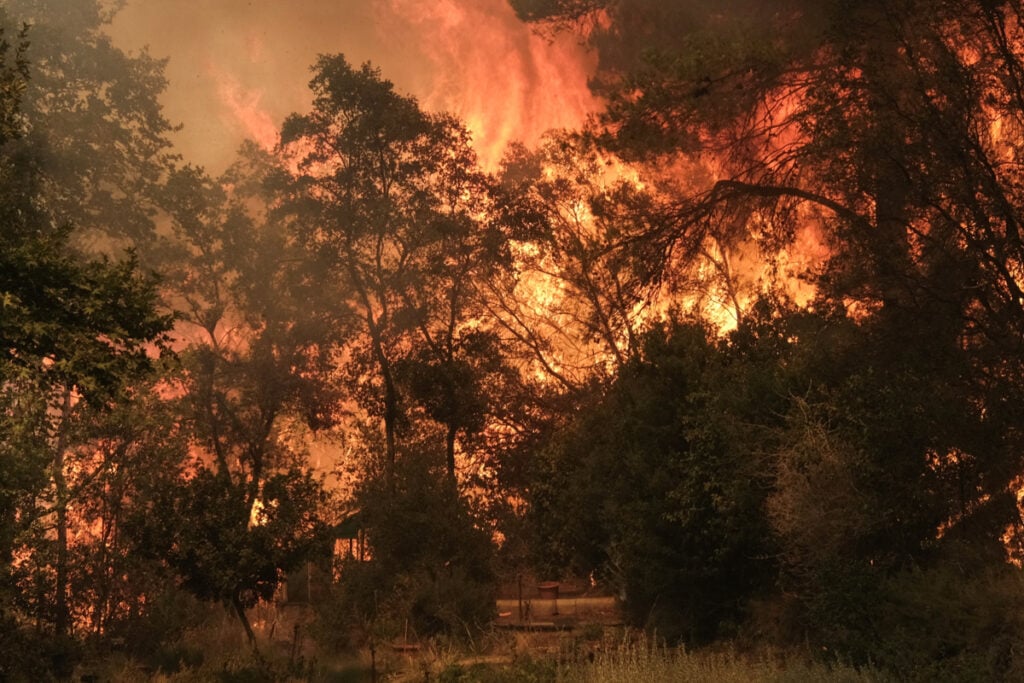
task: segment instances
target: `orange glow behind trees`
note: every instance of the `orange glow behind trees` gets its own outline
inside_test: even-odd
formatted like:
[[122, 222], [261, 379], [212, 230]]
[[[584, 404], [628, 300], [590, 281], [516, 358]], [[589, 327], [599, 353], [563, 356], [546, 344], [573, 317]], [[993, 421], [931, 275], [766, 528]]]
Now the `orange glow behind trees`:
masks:
[[[34, 81], [17, 60], [0, 86], [2, 162], [27, 184], [0, 185], [0, 208], [27, 237], [0, 252], [17, 274], [0, 293], [10, 352], [0, 371], [3, 425], [12, 435], [0, 461], [1, 545], [21, 612], [61, 635], [129, 629], [161, 579], [235, 610], [254, 647], [258, 639], [246, 609], [272, 596], [285, 573], [308, 561], [325, 562], [341, 509], [360, 509], [369, 553], [328, 607], [352, 631], [413, 618], [430, 634], [491, 617], [496, 551], [506, 571], [581, 572], [621, 595], [628, 620], [691, 645], [762, 628], [763, 614], [787, 616], [778, 640], [918, 673], [902, 656], [951, 659], [1005, 674], [1024, 632], [991, 650], [984, 628], [945, 628], [939, 654], [902, 614], [918, 610], [969, 614], [978, 589], [1000, 630], [1019, 624], [1024, 593], [1006, 591], [1024, 547], [1021, 486], [1024, 454], [1024, 6], [1020, 1], [724, 0], [714, 6], [694, 0], [378, 0], [364, 3], [170, 0], [129, 6], [111, 31], [183, 43], [164, 103], [186, 123], [175, 158], [156, 98], [163, 85], [159, 61], [124, 57], [97, 32], [102, 16], [55, 17], [86, 58], [54, 41]], [[33, 230], [66, 224], [90, 250], [133, 245], [141, 263], [162, 273], [163, 304], [176, 312], [172, 342], [149, 346], [170, 321], [151, 312], [152, 286], [136, 276], [134, 259], [112, 268], [89, 260], [81, 295], [35, 267], [48, 253]], [[130, 361], [97, 406], [82, 400], [116, 361]], [[99, 311], [104, 325], [64, 344], [66, 330]], [[58, 266], [79, 258], [56, 232]], [[150, 348], [168, 349], [167, 363], [150, 369]], [[74, 76], [100, 64], [117, 78]], [[18, 119], [23, 79], [32, 118]], [[29, 165], [7, 155], [23, 138]], [[139, 340], [119, 327], [135, 314]], [[170, 21], [185, 6], [197, 25]], [[445, 616], [449, 593], [468, 598]], [[43, 355], [32, 344], [60, 340]], [[27, 13], [47, 4], [17, 0]]]
[[467, 123], [485, 168], [496, 169], [507, 143], [520, 139], [532, 147], [549, 128], [578, 128], [589, 114], [598, 112], [603, 106], [586, 85], [596, 61], [573, 36], [541, 37], [517, 19], [505, 0], [477, 0], [424, 3], [407, 0], [380, 0], [370, 3], [339, 3], [328, 0], [312, 0], [291, 8], [271, 0], [226, 0], [215, 3], [194, 3], [184, 0], [131, 3], [118, 14], [109, 30], [118, 45], [134, 50], [147, 46], [156, 55], [174, 55], [167, 67], [170, 85], [163, 99], [169, 118], [185, 124], [174, 139], [188, 159], [219, 172], [230, 163], [231, 156], [244, 137], [252, 137], [264, 145], [271, 140], [267, 121], [278, 127], [288, 113], [305, 111], [309, 101], [305, 86], [316, 55], [343, 52], [355, 65], [369, 60], [431, 112], [451, 112]]

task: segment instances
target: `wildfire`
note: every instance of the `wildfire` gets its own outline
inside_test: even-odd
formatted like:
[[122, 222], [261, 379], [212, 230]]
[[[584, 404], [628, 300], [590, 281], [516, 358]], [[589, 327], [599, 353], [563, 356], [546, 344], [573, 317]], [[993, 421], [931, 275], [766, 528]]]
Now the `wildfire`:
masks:
[[453, 112], [465, 121], [474, 137], [478, 153], [485, 168], [496, 168], [509, 142], [520, 141], [532, 146], [551, 128], [578, 128], [590, 114], [601, 109], [601, 102], [592, 95], [586, 83], [596, 67], [596, 56], [587, 53], [572, 36], [564, 35], [548, 41], [518, 20], [506, 0], [442, 0], [428, 4], [414, 0], [390, 0], [376, 4], [377, 18], [382, 31], [415, 37], [415, 51], [425, 60], [431, 77], [410, 85], [428, 110]]
[[266, 147], [276, 143], [276, 129], [288, 113], [307, 109], [309, 69], [319, 54], [343, 53], [355, 65], [369, 60], [396, 83], [397, 90], [415, 95], [428, 110], [453, 112], [468, 124], [485, 168], [495, 169], [509, 141], [520, 140], [531, 146], [549, 128], [578, 128], [588, 115], [601, 109], [601, 102], [591, 94], [586, 83], [596, 67], [596, 58], [569, 35], [550, 39], [538, 35], [517, 19], [506, 0], [442, 0], [431, 4], [407, 0], [376, 0], [366, 3], [338, 3], [327, 0], [308, 0], [295, 9], [270, 0], [193, 3], [186, 0], [168, 0], [157, 3], [133, 3], [119, 13], [110, 31], [118, 46], [174, 55], [167, 67], [169, 87], [163, 102], [170, 118], [185, 124], [177, 139], [186, 157], [212, 169], [225, 168], [244, 137], [251, 137]]
[[264, 149], [268, 151], [272, 150], [277, 146], [279, 139], [278, 126], [271, 114], [263, 108], [264, 89], [260, 88], [247, 88], [235, 76], [214, 64], [210, 64], [207, 69], [217, 86], [217, 92], [227, 114], [226, 118], [244, 136], [255, 141]]

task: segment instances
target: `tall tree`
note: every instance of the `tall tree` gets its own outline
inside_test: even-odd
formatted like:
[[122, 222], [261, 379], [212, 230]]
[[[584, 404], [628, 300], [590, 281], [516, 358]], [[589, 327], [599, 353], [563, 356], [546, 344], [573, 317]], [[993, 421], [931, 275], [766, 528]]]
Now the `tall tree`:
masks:
[[[784, 583], [805, 599], [805, 608], [830, 604], [834, 643], [869, 658], [868, 639], [842, 638], [867, 631], [891, 597], [858, 601], [858, 591], [915, 567], [941, 567], [952, 558], [984, 557], [997, 567], [1021, 533], [1019, 399], [1024, 384], [1019, 351], [1022, 325], [1019, 150], [1022, 111], [1020, 89], [1024, 50], [1019, 1], [984, 3], [958, 1], [725, 3], [712, 8], [693, 3], [656, 3], [640, 0], [581, 3], [556, 1], [515, 3], [523, 16], [575, 25], [588, 12], [602, 11], [588, 38], [601, 54], [597, 79], [610, 105], [594, 137], [631, 160], [670, 169], [699, 153], [710, 171], [701, 187], [680, 192], [654, 237], [689, 242], [695, 233], [720, 229], [725, 215], [774, 253], [799, 251], [803, 234], [818, 233], [828, 253], [818, 269], [806, 274], [817, 290], [811, 305], [824, 326], [784, 335], [779, 357], [808, 373], [787, 409], [791, 427], [776, 445], [779, 477], [772, 515], [783, 545]], [[840, 574], [820, 550], [833, 546], [848, 558]], [[811, 511], [822, 489], [834, 492], [833, 507]], [[861, 605], [842, 623], [843, 605]], [[823, 358], [817, 344], [835, 344]], [[825, 633], [818, 621], [807, 632]]]
[[33, 149], [40, 195], [55, 215], [76, 225], [75, 246], [94, 252], [115, 253], [127, 246], [148, 247], [154, 239], [156, 194], [173, 158], [169, 136], [173, 126], [164, 117], [159, 97], [166, 86], [162, 62], [144, 52], [132, 55], [117, 49], [104, 31], [120, 6], [97, 0], [11, 0], [5, 3], [0, 20], [9, 32], [27, 22], [32, 28], [30, 45], [26, 48], [29, 78], [24, 91], [23, 107], [34, 123], [18, 144]]
[[[42, 151], [26, 143], [26, 132], [36, 124], [32, 113], [21, 108], [29, 71], [25, 43], [13, 55], [10, 43], [2, 42], [2, 129], [0, 213], [5, 227], [0, 242], [0, 289], [3, 309], [0, 331], [4, 352], [0, 372], [4, 401], [2, 424], [4, 456], [1, 560], [4, 573], [9, 573], [16, 530], [45, 521], [55, 548], [52, 563], [54, 583], [48, 618], [58, 635], [66, 635], [71, 626], [68, 602], [68, 509], [72, 495], [67, 476], [71, 428], [78, 404], [105, 407], [123, 399], [124, 389], [149, 370], [151, 353], [164, 339], [172, 318], [157, 313], [155, 282], [139, 273], [134, 260], [77, 260], [70, 245], [72, 226], [47, 200], [45, 176], [39, 172]], [[29, 555], [41, 547], [28, 545]]]
[[315, 292], [317, 274], [302, 268], [310, 263], [302, 259], [273, 208], [273, 188], [285, 174], [276, 159], [248, 143], [237, 162], [216, 182], [190, 166], [171, 175], [163, 200], [172, 220], [172, 239], [164, 256], [176, 283], [168, 295], [183, 308], [181, 330], [183, 373], [177, 389], [182, 416], [198, 448], [196, 456], [167, 472], [145, 503], [144, 513], [165, 505], [169, 514], [144, 515], [134, 521], [140, 549], [167, 562], [199, 598], [222, 601], [235, 610], [252, 643], [256, 641], [244, 609], [272, 595], [284, 571], [323, 551], [326, 540], [326, 492], [305, 456], [309, 430], [329, 426], [336, 417], [337, 396], [329, 384], [330, 354], [344, 328]]
[[[483, 222], [488, 200], [488, 180], [477, 168], [468, 132], [451, 117], [423, 113], [414, 99], [402, 96], [368, 64], [356, 70], [340, 55], [322, 57], [314, 68], [312, 113], [290, 116], [283, 127], [282, 144], [295, 155], [298, 170], [292, 200], [297, 234], [313, 258], [322, 263], [340, 302], [359, 323], [359, 338], [347, 349], [363, 409], [383, 420], [385, 469], [394, 468], [401, 432], [410, 417], [408, 401], [418, 399], [430, 416], [445, 426], [449, 473], [454, 476], [455, 440], [460, 431], [476, 428], [479, 396], [466, 393], [480, 382], [471, 378], [474, 340], [483, 338], [472, 326], [481, 313], [473, 301], [473, 280], [482, 276], [503, 250], [500, 234]], [[409, 372], [414, 396], [403, 396], [400, 366]]]
[[[1005, 434], [1003, 443], [972, 447], [969, 429], [942, 446], [922, 444], [900, 456], [923, 477], [928, 470], [931, 447], [946, 453], [971, 448], [981, 466], [972, 485], [978, 514], [1014, 494], [1013, 481], [1020, 469], [1013, 430], [996, 427], [992, 420], [1017, 420], [1001, 409], [1021, 390], [1015, 341], [1020, 338], [1018, 206], [1022, 203], [1013, 159], [1021, 113], [1016, 86], [1022, 63], [1018, 2], [978, 5], [963, 2], [825, 3], [812, 8], [800, 2], [773, 4], [761, 27], [752, 26], [745, 15], [687, 10], [687, 21], [654, 21], [665, 16], [645, 2], [605, 2], [615, 28], [594, 39], [615, 42], [613, 31], [623, 30], [619, 44], [646, 38], [659, 47], [642, 59], [623, 56], [602, 75], [612, 99], [601, 138], [632, 158], [664, 160], [699, 148], [718, 159], [718, 171], [703, 191], [680, 198], [674, 220], [680, 240], [695, 226], [716, 218], [720, 207], [751, 207], [749, 226], [780, 246], [793, 245], [793, 238], [809, 222], [825, 235], [831, 254], [815, 277], [821, 307], [845, 306], [876, 344], [892, 349], [912, 347], [960, 387], [956, 399], [978, 427], [984, 424]], [[903, 369], [886, 365], [886, 373], [918, 372], [912, 359], [899, 353]], [[882, 361], [865, 347], [864, 361], [882, 369]], [[1015, 512], [994, 525], [1018, 524]], [[725, 42], [722, 34], [743, 38]], [[674, 40], [670, 32], [687, 28]]]

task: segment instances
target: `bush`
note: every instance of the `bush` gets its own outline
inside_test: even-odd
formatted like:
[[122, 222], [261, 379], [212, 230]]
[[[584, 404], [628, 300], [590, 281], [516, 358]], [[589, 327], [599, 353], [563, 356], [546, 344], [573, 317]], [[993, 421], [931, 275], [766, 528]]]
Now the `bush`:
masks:
[[[174, 657], [173, 653], [158, 654], [170, 644], [177, 643], [188, 629], [198, 626], [210, 612], [209, 608], [199, 602], [189, 594], [173, 587], [168, 587], [161, 592], [151, 595], [145, 611], [108, 624], [107, 636], [122, 639], [127, 653], [147, 665], [171, 671], [164, 666]], [[190, 661], [195, 658], [191, 655], [182, 655], [184, 659]]]
[[44, 661], [44, 643], [40, 635], [20, 626], [17, 621], [8, 614], [0, 611], [0, 680], [30, 680], [32, 676], [39, 674], [40, 663]]
[[1018, 653], [1024, 652], [1024, 577], [1019, 569], [1011, 566], [991, 568], [971, 575], [951, 563], [936, 568], [903, 572], [886, 581], [883, 588], [885, 603], [874, 606], [873, 634], [859, 634], [858, 653], [907, 680], [932, 681], [969, 681], [1024, 680], [1024, 663]]
[[807, 661], [802, 658], [788, 658], [764, 651], [745, 657], [731, 649], [689, 652], [683, 649], [655, 647], [648, 643], [630, 643], [611, 651], [599, 652], [591, 662], [573, 665], [560, 670], [557, 680], [567, 683], [625, 683], [636, 681], [655, 683], [702, 683], [709, 680], [718, 683], [745, 683], [752, 681], [771, 683], [805, 683], [827, 681], [838, 683], [861, 683], [887, 681], [885, 677], [873, 671], [825, 663]]
[[348, 559], [339, 566], [340, 581], [333, 588], [331, 596], [320, 605], [318, 633], [336, 647], [395, 637], [408, 632], [418, 636], [465, 635], [490, 622], [494, 612], [495, 584], [490, 533], [479, 525], [466, 502], [435, 460], [415, 453], [403, 459], [395, 472], [393, 486], [382, 477], [369, 478], [358, 495], [361, 522], [367, 538], [371, 560]]

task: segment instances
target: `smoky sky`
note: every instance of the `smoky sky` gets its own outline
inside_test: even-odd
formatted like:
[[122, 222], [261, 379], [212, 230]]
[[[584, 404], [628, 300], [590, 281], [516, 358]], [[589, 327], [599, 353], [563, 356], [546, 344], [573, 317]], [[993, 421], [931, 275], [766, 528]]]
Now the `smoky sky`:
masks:
[[319, 54], [343, 53], [354, 65], [372, 61], [401, 93], [415, 95], [426, 109], [457, 113], [473, 131], [483, 162], [493, 167], [508, 141], [521, 140], [531, 145], [548, 128], [575, 127], [601, 106], [585, 87], [596, 60], [570, 35], [553, 42], [518, 21], [505, 0], [304, 0], [295, 4], [271, 0], [130, 0], [109, 28], [116, 45], [132, 52], [146, 47], [153, 56], [170, 58], [165, 71], [170, 84], [163, 100], [168, 119], [184, 127], [174, 138], [185, 158], [216, 173], [224, 168], [245, 136], [269, 146], [284, 116], [308, 107], [310, 66]]

